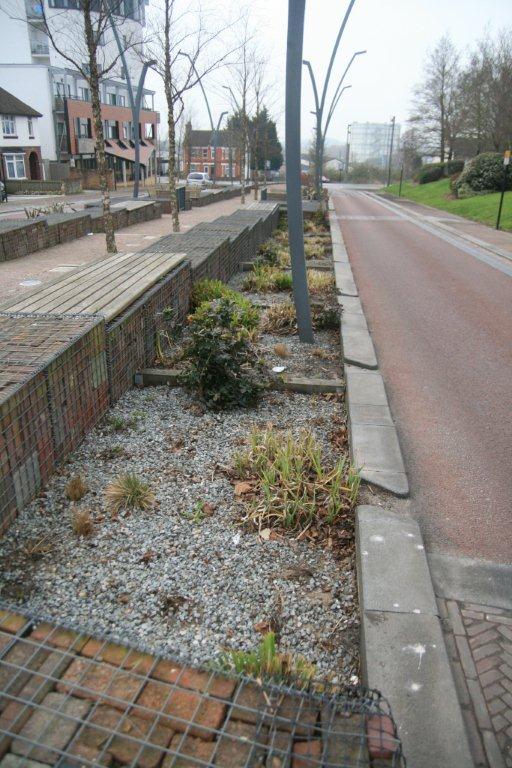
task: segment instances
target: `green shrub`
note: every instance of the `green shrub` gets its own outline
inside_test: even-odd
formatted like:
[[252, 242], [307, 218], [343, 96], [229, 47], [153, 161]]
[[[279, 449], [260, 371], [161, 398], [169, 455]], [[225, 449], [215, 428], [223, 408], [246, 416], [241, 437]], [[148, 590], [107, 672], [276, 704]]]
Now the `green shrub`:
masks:
[[426, 164], [421, 167], [416, 174], [415, 179], [420, 184], [424, 184], [434, 182], [446, 177], [446, 178], [461, 173], [464, 167], [464, 161], [460, 160], [450, 160], [450, 161]]
[[292, 286], [292, 277], [290, 272], [283, 272], [278, 268], [268, 264], [260, 263], [256, 263], [253, 269], [244, 280], [243, 286], [244, 290], [260, 292], [270, 292], [291, 290]]
[[[456, 191], [458, 197], [467, 197], [476, 194], [502, 190], [504, 168], [502, 155], [498, 153], [486, 152], [478, 155], [466, 164], [455, 185]], [[507, 189], [512, 189], [512, 173], [507, 173]]]
[[265, 385], [265, 370], [263, 364], [252, 347], [247, 329], [240, 323], [240, 316], [238, 304], [228, 297], [209, 302], [203, 303], [190, 320], [191, 340], [186, 350], [188, 368], [182, 375], [183, 383], [198, 392], [209, 408], [216, 409], [227, 409], [239, 406], [243, 407], [254, 405]]
[[259, 324], [260, 317], [258, 308], [248, 299], [238, 292], [219, 280], [203, 279], [194, 286], [191, 300], [192, 306], [195, 310], [194, 316], [204, 311], [208, 313], [208, 309], [203, 310], [203, 305], [219, 299], [226, 298], [231, 300], [236, 306], [236, 313], [235, 324], [244, 326], [247, 330], [253, 330], [257, 328]]
[[425, 184], [434, 182], [440, 180], [444, 176], [443, 169], [443, 165], [440, 163], [436, 163], [434, 164], [427, 164], [423, 166], [418, 172], [417, 177], [419, 184]]

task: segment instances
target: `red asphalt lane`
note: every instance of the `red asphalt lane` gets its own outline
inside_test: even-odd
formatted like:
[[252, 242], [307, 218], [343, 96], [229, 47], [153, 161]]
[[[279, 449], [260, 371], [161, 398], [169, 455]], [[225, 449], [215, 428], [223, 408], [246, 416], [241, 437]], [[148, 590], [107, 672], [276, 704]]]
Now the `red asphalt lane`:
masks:
[[[398, 432], [411, 487], [411, 510], [420, 524], [429, 550], [505, 563], [512, 563], [512, 278], [398, 216], [396, 220], [339, 220], [353, 271], [376, 350]], [[362, 193], [334, 192], [333, 201], [337, 216], [394, 216], [390, 211]]]

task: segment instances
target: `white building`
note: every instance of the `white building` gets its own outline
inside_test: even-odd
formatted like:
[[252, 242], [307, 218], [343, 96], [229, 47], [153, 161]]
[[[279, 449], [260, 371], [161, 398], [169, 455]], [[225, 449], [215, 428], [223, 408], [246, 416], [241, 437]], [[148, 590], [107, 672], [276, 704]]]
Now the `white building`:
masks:
[[37, 180], [44, 179], [44, 171], [41, 160], [41, 152], [39, 136], [39, 121], [41, 114], [30, 106], [26, 104], [4, 89], [0, 87], [0, 127], [2, 131], [0, 138], [0, 179], [13, 181], [26, 179]]
[[[88, 83], [68, 60], [55, 51], [46, 35], [42, 8], [59, 47], [76, 60], [87, 61], [83, 29], [82, 15], [79, 11], [79, 0], [3, 0], [0, 6], [0, 86], [13, 93], [40, 113], [40, 147], [47, 178], [53, 177], [50, 164], [63, 163], [85, 168], [94, 166], [93, 132], [83, 127], [92, 116]], [[112, 166], [120, 173], [121, 164], [126, 176], [125, 161], [130, 162], [131, 113], [125, 74], [120, 60], [108, 77], [101, 81], [102, 114], [104, 111], [105, 136], [115, 141], [127, 139], [127, 144], [120, 147], [116, 144], [106, 147]], [[131, 41], [141, 41], [145, 17], [145, 0], [120, 0], [115, 17], [120, 35]], [[141, 162], [148, 161], [153, 154], [158, 117], [153, 108], [153, 92], [145, 88], [140, 133], [142, 139], [150, 139], [149, 144], [141, 146]], [[118, 53], [112, 31], [109, 26], [104, 33], [99, 57], [111, 62]], [[125, 54], [128, 68], [135, 90], [138, 84], [142, 65], [134, 50], [129, 48]]]
[[[377, 167], [385, 168], [388, 163], [391, 144], [392, 123], [361, 123], [353, 122], [350, 127], [350, 164], [366, 162]], [[399, 147], [401, 126], [397, 123], [394, 128], [393, 145], [395, 150]]]

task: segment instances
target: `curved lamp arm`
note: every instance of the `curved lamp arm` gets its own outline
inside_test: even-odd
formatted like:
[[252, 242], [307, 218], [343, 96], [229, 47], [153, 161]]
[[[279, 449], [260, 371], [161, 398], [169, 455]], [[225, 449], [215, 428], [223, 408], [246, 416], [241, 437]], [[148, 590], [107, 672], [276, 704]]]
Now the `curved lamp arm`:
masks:
[[303, 65], [305, 65], [308, 69], [312, 85], [314, 95], [316, 112], [318, 114], [320, 110], [320, 106], [319, 102], [318, 93], [316, 82], [313, 71], [311, 63], [307, 60], [303, 60]]
[[202, 85], [202, 80], [198, 73], [193, 60], [189, 54], [185, 52], [179, 51], [177, 55], [185, 57], [189, 60], [191, 66], [195, 74], [203, 94], [207, 110], [211, 128], [214, 133], [215, 129], [211, 112], [210, 107], [203, 84]]
[[325, 125], [324, 135], [326, 135], [332, 118], [339, 102], [344, 91], [351, 88], [353, 86], [349, 85], [348, 86], [344, 86], [341, 90], [332, 106]]
[[325, 104], [329, 82], [339, 45], [355, 1], [356, 0], [350, 0], [350, 2], [339, 30], [331, 56], [325, 80], [320, 107], [321, 111], [323, 111]]

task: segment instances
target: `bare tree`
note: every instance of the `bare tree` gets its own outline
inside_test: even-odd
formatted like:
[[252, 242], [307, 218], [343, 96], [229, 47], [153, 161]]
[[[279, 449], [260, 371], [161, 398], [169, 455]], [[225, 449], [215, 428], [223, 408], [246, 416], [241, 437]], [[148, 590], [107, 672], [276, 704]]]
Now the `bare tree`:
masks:
[[231, 26], [230, 22], [218, 24], [206, 6], [198, 0], [195, 4], [184, 0], [162, 0], [162, 6], [158, 8], [156, 17], [149, 29], [144, 52], [145, 59], [155, 61], [154, 68], [162, 78], [167, 107], [169, 190], [173, 232], [178, 232], [180, 228], [176, 187], [179, 171], [176, 161], [176, 127], [185, 109], [184, 98], [186, 93], [196, 86], [200, 81], [224, 63], [232, 50], [222, 46], [221, 33]]
[[249, 131], [250, 114], [255, 107], [258, 92], [262, 96], [263, 81], [255, 87], [259, 77], [258, 68], [259, 61], [250, 31], [250, 20], [249, 13], [245, 12], [239, 23], [238, 57], [236, 61], [230, 65], [231, 85], [227, 87], [229, 91], [235, 115], [230, 121], [230, 127], [238, 138], [238, 147], [240, 158], [241, 203], [245, 205], [245, 186], [247, 157], [250, 146]]
[[[111, 36], [112, 25], [117, 25], [123, 29], [124, 19], [121, 14], [121, 0], [80, 0], [76, 10], [65, 9], [49, 14], [43, 2], [40, 7], [44, 31], [56, 53], [86, 80], [90, 91], [95, 143], [95, 154], [102, 196], [107, 252], [112, 253], [117, 252], [108, 185], [108, 169], [106, 156], [100, 96], [100, 81], [109, 74], [114, 74], [119, 65], [122, 54], [140, 44], [134, 35], [123, 30], [124, 49], [121, 53]], [[26, 24], [32, 25], [29, 19]], [[110, 43], [105, 42], [110, 38]]]
[[421, 129], [431, 154], [438, 154], [442, 162], [452, 157], [454, 145], [462, 125], [461, 112], [461, 102], [459, 84], [459, 55], [448, 35], [444, 35], [438, 42], [434, 49], [429, 53], [425, 66], [424, 79], [415, 89], [414, 111], [409, 121]]

